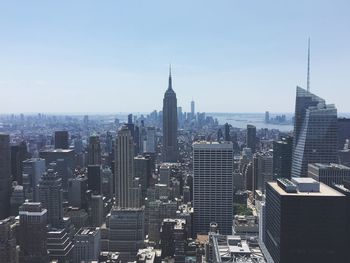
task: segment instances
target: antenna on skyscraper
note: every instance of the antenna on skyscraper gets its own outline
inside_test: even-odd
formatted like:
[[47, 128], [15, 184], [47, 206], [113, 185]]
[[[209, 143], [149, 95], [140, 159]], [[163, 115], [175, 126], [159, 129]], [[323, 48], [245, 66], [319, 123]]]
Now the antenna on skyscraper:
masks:
[[310, 92], [310, 36], [308, 39], [308, 58], [307, 73], [307, 91]]

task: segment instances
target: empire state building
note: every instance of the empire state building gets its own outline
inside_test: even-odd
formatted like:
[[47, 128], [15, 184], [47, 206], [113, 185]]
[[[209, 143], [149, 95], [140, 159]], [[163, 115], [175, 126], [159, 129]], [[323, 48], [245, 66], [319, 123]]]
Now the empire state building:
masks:
[[163, 153], [162, 151], [163, 157], [163, 162], [177, 162], [178, 156], [177, 132], [178, 119], [177, 118], [177, 101], [176, 94], [172, 88], [171, 67], [169, 73], [169, 79], [168, 88], [165, 93], [163, 101]]

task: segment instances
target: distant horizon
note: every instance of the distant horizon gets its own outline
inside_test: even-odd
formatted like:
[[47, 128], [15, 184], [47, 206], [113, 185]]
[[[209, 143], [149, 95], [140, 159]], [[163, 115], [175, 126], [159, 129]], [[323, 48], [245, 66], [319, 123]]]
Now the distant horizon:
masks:
[[122, 112], [145, 112], [153, 108], [161, 109], [164, 93], [167, 88], [169, 64], [172, 64], [173, 87], [177, 95], [178, 105], [183, 105], [183, 111], [189, 112], [192, 97], [199, 112], [294, 112], [295, 86], [307, 87], [307, 68], [308, 38], [311, 37], [310, 78], [311, 92], [325, 99], [328, 104], [335, 104], [339, 111], [350, 112], [348, 100], [350, 81], [348, 70], [350, 66], [350, 37], [348, 33], [350, 2], [342, 0], [326, 1], [238, 1], [224, 0], [217, 2], [201, 0], [162, 1], [158, 0], [140, 1], [118, 1], [108, 0], [101, 2], [83, 0], [71, 1], [64, 0], [57, 2], [39, 0], [22, 2], [6, 1], [1, 4], [0, 29], [0, 89], [1, 95], [0, 112], [35, 112], [72, 113], [79, 112], [108, 113], [118, 109]]

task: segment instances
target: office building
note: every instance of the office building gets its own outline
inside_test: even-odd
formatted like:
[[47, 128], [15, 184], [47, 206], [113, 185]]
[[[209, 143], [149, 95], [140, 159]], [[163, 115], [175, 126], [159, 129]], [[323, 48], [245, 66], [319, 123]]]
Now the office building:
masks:
[[7, 218], [10, 214], [10, 205], [11, 185], [11, 161], [10, 144], [10, 140], [9, 135], [0, 133], [0, 220]]
[[175, 262], [185, 262], [185, 248], [187, 244], [187, 240], [188, 234], [186, 231], [186, 221], [183, 219], [177, 219], [167, 218], [163, 219], [160, 231], [161, 240], [162, 258], [169, 257], [174, 257]]
[[265, 244], [268, 251], [275, 263], [283, 263], [296, 262], [304, 263], [315, 262], [319, 263], [338, 262], [345, 262], [348, 257], [346, 246], [347, 237], [344, 233], [347, 222], [347, 215], [346, 209], [348, 205], [346, 198], [343, 194], [322, 183], [320, 183], [310, 178], [293, 178], [292, 181], [282, 178], [274, 182], [268, 182], [266, 192], [266, 205]]
[[165, 93], [163, 101], [163, 146], [162, 153], [164, 162], [177, 162], [178, 156], [177, 132], [178, 121], [177, 116], [177, 101], [176, 94], [172, 87], [172, 82], [171, 69], [169, 75], [169, 79], [168, 88]]
[[0, 221], [0, 262], [13, 263], [19, 263], [19, 247], [17, 247], [16, 234], [17, 223], [14, 217], [8, 217], [8, 218], [1, 220]]
[[23, 162], [23, 185], [26, 199], [28, 199], [32, 201], [38, 201], [38, 185], [40, 180], [42, 176], [45, 172], [45, 159], [39, 158], [32, 158], [24, 161]]
[[338, 118], [337, 123], [337, 136], [338, 144], [337, 142], [338, 148], [338, 150], [343, 150], [346, 143], [346, 140], [350, 140], [350, 118]]
[[55, 131], [55, 149], [68, 149], [69, 147], [69, 136], [68, 131]]
[[62, 180], [59, 176], [57, 172], [52, 169], [48, 169], [44, 174], [41, 179], [39, 183], [39, 200], [42, 206], [47, 209], [47, 219], [48, 223], [55, 227], [60, 225], [63, 217], [63, 207], [62, 184]]
[[297, 86], [295, 113], [294, 135], [293, 146], [292, 166], [291, 173], [292, 177], [307, 177], [307, 167], [309, 163], [337, 163], [337, 110], [334, 105], [327, 105], [325, 100]]
[[19, 144], [15, 145], [11, 145], [11, 168], [12, 180], [18, 182], [18, 184], [22, 185], [23, 181], [22, 177], [23, 167], [23, 162], [28, 156], [26, 141], [25, 143], [24, 141]]
[[82, 208], [83, 206], [85, 209], [87, 200], [86, 199], [86, 192], [88, 189], [88, 179], [84, 176], [76, 176], [78, 177], [69, 179], [68, 184], [68, 201], [71, 206]]
[[110, 214], [107, 219], [107, 226], [109, 229], [109, 251], [114, 252], [120, 252], [120, 256], [125, 260], [122, 262], [127, 262], [127, 260], [133, 260], [136, 256], [138, 249], [143, 248], [144, 242], [144, 210], [137, 208], [123, 208], [113, 207]]
[[196, 112], [195, 111], [195, 103], [193, 99], [191, 102], [191, 119], [194, 119], [195, 117]]
[[73, 249], [74, 245], [72, 240], [71, 233], [69, 233], [68, 228], [64, 227], [66, 228], [54, 228], [50, 229], [47, 233], [47, 248], [50, 262], [51, 261], [57, 261], [58, 263], [62, 262], [65, 263], [72, 262], [73, 256]]
[[19, 238], [18, 243], [20, 247], [20, 262], [27, 263], [48, 263], [47, 246], [47, 210], [42, 207], [40, 203], [25, 202], [20, 208], [19, 215], [19, 227], [18, 232]]
[[92, 194], [90, 199], [89, 202], [90, 222], [91, 226], [98, 227], [100, 227], [103, 223], [104, 207], [103, 200], [103, 196], [99, 195]]
[[139, 178], [140, 182], [142, 195], [143, 200], [146, 196], [146, 192], [150, 185], [150, 181], [152, 178], [152, 161], [150, 157], [151, 156], [138, 156], [134, 158], [134, 174], [135, 178]]
[[345, 180], [350, 180], [350, 168], [344, 165], [331, 163], [329, 164], [314, 163], [308, 165], [308, 177], [312, 178], [327, 185], [332, 187], [335, 184], [343, 184], [344, 179]]
[[256, 149], [256, 127], [253, 125], [248, 124], [247, 126], [246, 137], [246, 146], [251, 149], [252, 153], [255, 153]]
[[155, 153], [156, 151], [156, 132], [155, 127], [147, 127], [146, 140], [146, 147], [144, 147], [144, 152], [151, 153]]
[[101, 192], [101, 174], [102, 170], [101, 165], [88, 165], [88, 189], [92, 191], [97, 194], [100, 194]]
[[225, 123], [224, 128], [224, 140], [227, 141], [231, 141], [230, 130], [230, 125], [227, 123]]
[[101, 234], [99, 228], [84, 227], [79, 230], [75, 235], [74, 240], [74, 254], [73, 263], [81, 263], [82, 261], [87, 262], [94, 261], [98, 261], [101, 249], [100, 248]]
[[256, 190], [263, 192], [265, 191], [265, 183], [273, 180], [273, 154], [270, 150], [265, 152], [260, 152], [255, 154], [254, 153], [252, 170], [253, 176], [252, 184], [254, 195]]
[[23, 204], [25, 200], [24, 189], [22, 185], [14, 185], [12, 188], [12, 192], [10, 200], [10, 212], [11, 216], [17, 216], [19, 211], [19, 207]]
[[232, 204], [233, 190], [232, 174], [233, 174], [233, 144], [228, 142], [223, 143], [205, 142], [197, 142], [193, 144], [193, 170], [194, 180], [193, 184], [194, 190], [193, 194], [194, 214], [194, 221], [195, 233], [207, 233], [209, 230], [209, 224], [212, 222], [217, 222], [220, 226], [222, 233], [229, 234], [232, 232], [233, 208]]
[[290, 179], [291, 177], [292, 154], [293, 144], [293, 138], [291, 137], [283, 137], [279, 140], [273, 142], [273, 175], [274, 179], [282, 177], [285, 178]]
[[115, 166], [116, 180], [116, 198], [118, 206], [123, 208], [132, 207], [139, 202], [140, 196], [136, 196], [138, 191], [135, 187], [134, 182], [134, 143], [131, 134], [130, 130], [124, 125], [118, 132], [115, 154], [116, 158]]
[[159, 169], [159, 182], [160, 184], [164, 184], [168, 186], [169, 187], [170, 182], [171, 170], [171, 166], [169, 164], [163, 163], [162, 163]]
[[101, 163], [101, 148], [99, 136], [95, 135], [91, 136], [90, 136], [89, 140], [88, 149], [88, 165], [100, 165]]

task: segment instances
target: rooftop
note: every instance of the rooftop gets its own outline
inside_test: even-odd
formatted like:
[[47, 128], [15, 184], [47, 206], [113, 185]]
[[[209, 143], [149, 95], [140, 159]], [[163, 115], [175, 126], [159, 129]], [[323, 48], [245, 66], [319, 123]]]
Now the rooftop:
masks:
[[[344, 195], [330, 187], [322, 183], [319, 183], [319, 192], [301, 192], [298, 190], [294, 193], [289, 193], [284, 190], [279, 186], [278, 186], [277, 182], [269, 182], [268, 184], [279, 194], [282, 196], [331, 196], [335, 197], [344, 196]], [[312, 181], [316, 181], [311, 178], [299, 178], [298, 177], [298, 181], [306, 183], [311, 179]]]

